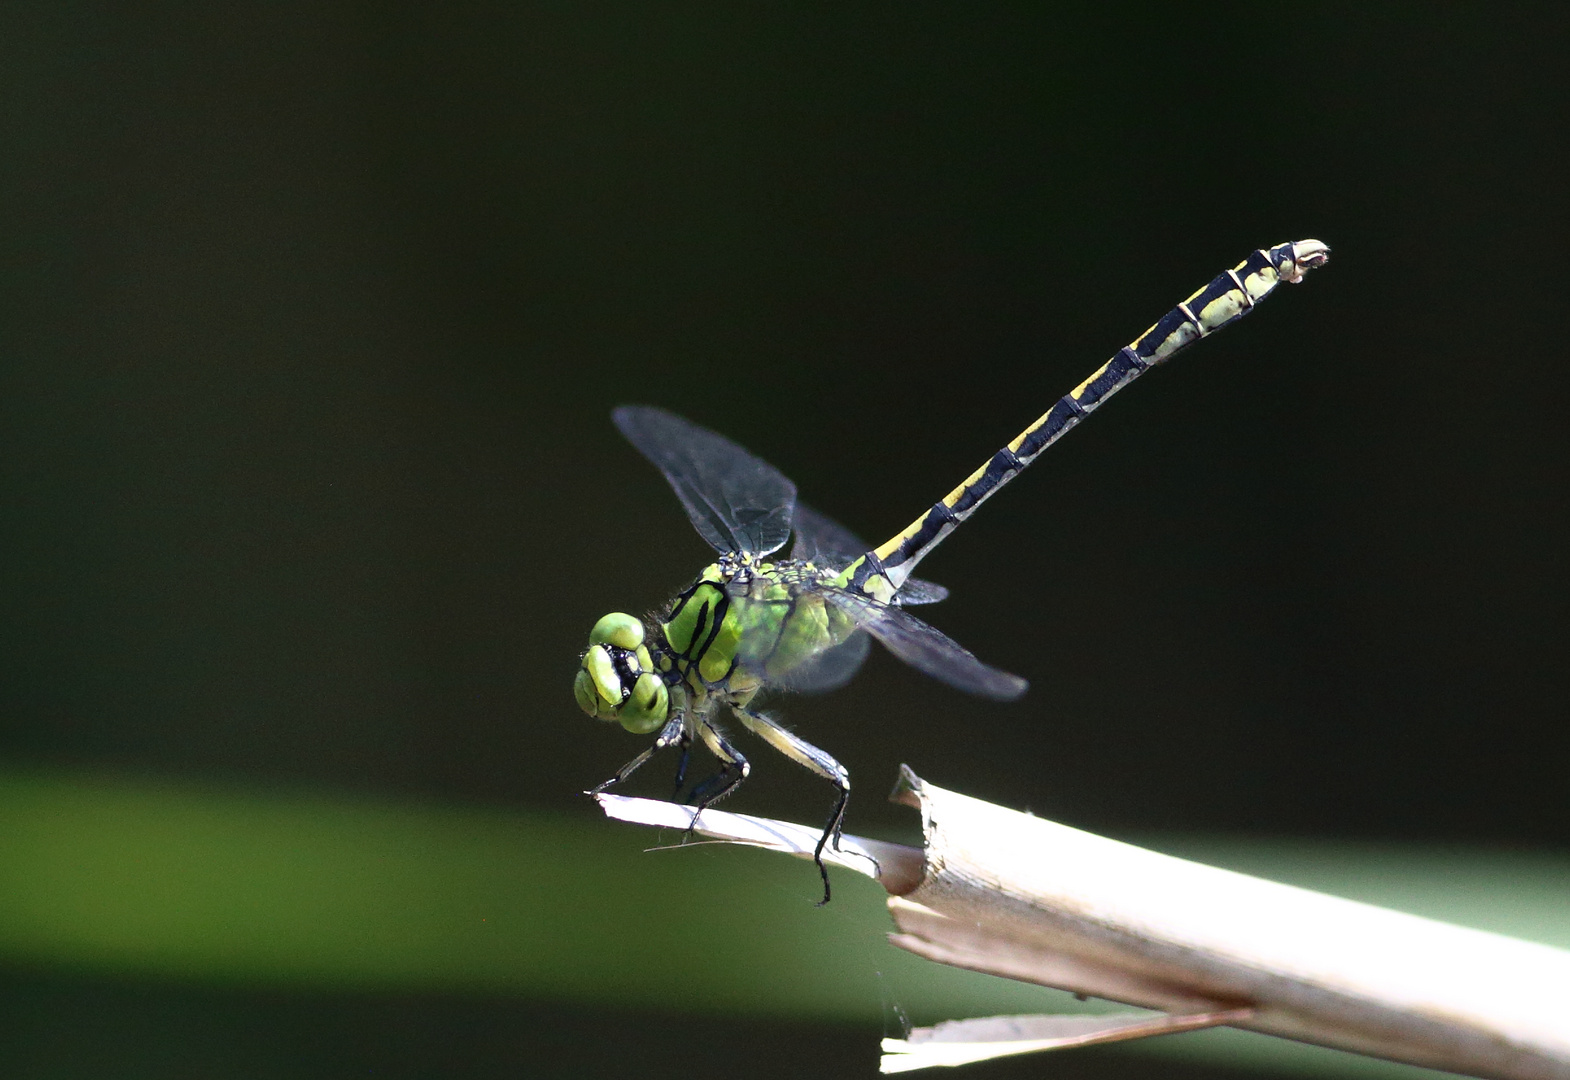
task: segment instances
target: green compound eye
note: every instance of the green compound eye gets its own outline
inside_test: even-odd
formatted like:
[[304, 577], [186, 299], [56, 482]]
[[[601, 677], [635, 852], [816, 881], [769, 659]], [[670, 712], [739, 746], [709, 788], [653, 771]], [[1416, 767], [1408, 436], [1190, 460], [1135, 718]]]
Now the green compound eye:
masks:
[[591, 631], [590, 640], [591, 645], [613, 645], [628, 651], [638, 649], [644, 642], [644, 629], [640, 620], [626, 613], [614, 612], [601, 618]]
[[610, 654], [605, 647], [596, 645], [584, 656], [583, 669], [590, 677], [593, 687], [601, 701], [601, 708], [619, 706], [625, 696], [620, 679]]
[[618, 718], [622, 726], [628, 731], [635, 734], [646, 734], [656, 731], [667, 721], [669, 700], [667, 687], [658, 676], [650, 672], [645, 672], [639, 676], [630, 695], [619, 711]]
[[626, 730], [638, 734], [645, 734], [656, 730], [666, 722], [669, 712], [669, 692], [663, 680], [653, 672], [649, 651], [641, 644], [642, 626], [629, 616], [613, 615], [602, 619], [593, 636], [619, 637], [622, 641], [632, 640], [628, 626], [636, 629], [639, 643], [634, 646], [623, 646], [610, 642], [594, 644], [583, 657], [582, 666], [574, 679], [574, 696], [580, 708], [589, 715], [599, 719], [619, 721]]
[[599, 718], [600, 699], [595, 689], [594, 682], [588, 671], [580, 669], [574, 680], [574, 696], [580, 708], [591, 717]]

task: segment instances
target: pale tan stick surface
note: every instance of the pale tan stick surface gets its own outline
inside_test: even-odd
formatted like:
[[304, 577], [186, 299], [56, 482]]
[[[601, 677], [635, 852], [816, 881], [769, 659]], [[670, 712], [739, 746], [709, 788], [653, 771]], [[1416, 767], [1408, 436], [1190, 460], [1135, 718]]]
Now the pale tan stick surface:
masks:
[[[878, 879], [889, 892], [895, 945], [939, 962], [1158, 1010], [1169, 1017], [1105, 1017], [1100, 1030], [1017, 1039], [975, 1038], [981, 1027], [940, 1040], [914, 1031], [903, 1049], [926, 1043], [953, 1057], [956, 1041], [994, 1044], [966, 1060], [1036, 1048], [1006, 1046], [1045, 1039], [1051, 1045], [1078, 1045], [1218, 1023], [1435, 1068], [1504, 1080], [1570, 1080], [1570, 952], [1413, 916], [1165, 856], [936, 788], [907, 772], [897, 798], [922, 810], [925, 851], [847, 836], [833, 861]], [[819, 829], [707, 810], [697, 831], [810, 858]], [[685, 829], [692, 820], [689, 807], [600, 795], [611, 816]]]

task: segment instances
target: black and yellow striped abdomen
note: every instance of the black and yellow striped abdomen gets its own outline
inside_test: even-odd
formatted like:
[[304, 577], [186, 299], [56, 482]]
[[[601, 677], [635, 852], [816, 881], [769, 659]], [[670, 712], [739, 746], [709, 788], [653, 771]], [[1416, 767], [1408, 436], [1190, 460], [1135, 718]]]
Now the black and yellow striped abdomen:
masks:
[[845, 569], [844, 580], [881, 600], [888, 601], [906, 581], [915, 565], [978, 506], [1099, 405], [1149, 368], [1166, 360], [1190, 344], [1239, 319], [1282, 282], [1295, 282], [1328, 260], [1329, 247], [1314, 239], [1258, 250], [1234, 268], [1223, 273], [1174, 308], [1067, 395], [911, 525]]

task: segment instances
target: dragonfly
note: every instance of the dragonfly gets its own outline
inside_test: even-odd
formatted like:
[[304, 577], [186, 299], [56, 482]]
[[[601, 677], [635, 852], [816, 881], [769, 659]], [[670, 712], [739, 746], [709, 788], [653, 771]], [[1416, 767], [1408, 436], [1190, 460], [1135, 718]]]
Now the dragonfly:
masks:
[[1281, 283], [1295, 283], [1328, 260], [1329, 248], [1315, 239], [1260, 249], [1176, 306], [901, 531], [876, 547], [797, 499], [796, 486], [781, 472], [725, 437], [658, 407], [624, 405], [611, 414], [622, 435], [665, 476], [698, 533], [719, 556], [661, 610], [643, 618], [615, 611], [596, 622], [574, 680], [575, 699], [584, 712], [638, 734], [655, 734], [654, 742], [591, 793], [622, 783], [663, 748], [679, 749], [675, 794], [680, 796], [693, 747], [700, 742], [718, 759], [718, 772], [693, 787], [685, 800], [695, 808], [691, 821], [746, 780], [751, 765], [723, 731], [718, 719], [725, 710], [767, 744], [832, 784], [838, 793], [813, 855], [827, 904], [832, 893], [822, 856], [827, 845], [838, 846], [850, 793], [850, 774], [838, 761], [755, 706], [765, 691], [825, 692], [847, 683], [866, 660], [873, 638], [903, 662], [954, 688], [987, 699], [1010, 701], [1027, 691], [1026, 680], [991, 666], [906, 609], [943, 600], [946, 589], [912, 576], [912, 570], [984, 501], [1021, 473], [1039, 454], [1140, 374], [1246, 314]]

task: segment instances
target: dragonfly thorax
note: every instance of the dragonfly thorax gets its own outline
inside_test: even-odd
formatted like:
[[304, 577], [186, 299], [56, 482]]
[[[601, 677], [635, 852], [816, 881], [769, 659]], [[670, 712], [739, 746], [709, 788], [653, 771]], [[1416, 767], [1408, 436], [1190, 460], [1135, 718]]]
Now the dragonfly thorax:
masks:
[[[754, 634], [760, 621], [783, 619], [793, 595], [815, 570], [809, 564], [793, 560], [770, 562], [745, 552], [729, 552], [705, 569], [694, 583], [675, 598], [659, 621], [659, 666], [685, 684], [699, 699], [715, 693], [740, 702], [751, 698], [762, 685], [761, 673], [752, 662], [756, 655]], [[744, 640], [750, 642], [747, 652], [742, 649]]]
[[726, 553], [700, 575], [696, 582], [676, 598], [660, 621], [661, 646], [667, 653], [655, 661], [663, 669], [667, 659], [686, 686], [699, 700], [715, 697], [733, 704], [746, 704], [764, 685], [790, 686], [801, 665], [845, 641], [857, 629], [851, 619], [827, 606], [817, 589], [834, 574], [807, 561], [794, 559], [771, 561], [749, 553]]

